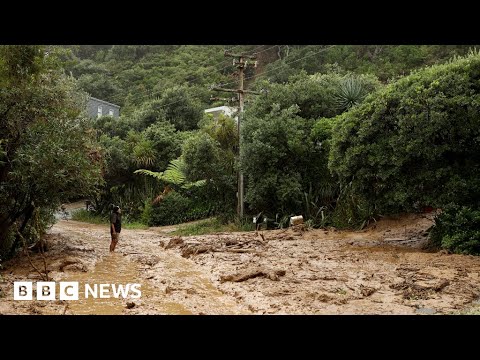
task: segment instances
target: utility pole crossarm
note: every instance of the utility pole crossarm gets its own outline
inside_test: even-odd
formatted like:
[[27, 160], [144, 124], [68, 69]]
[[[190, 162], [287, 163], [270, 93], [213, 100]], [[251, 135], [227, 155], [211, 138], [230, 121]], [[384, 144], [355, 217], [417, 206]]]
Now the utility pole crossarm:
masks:
[[211, 90], [215, 91], [232, 92], [237, 93], [240, 91], [236, 89], [226, 89], [218, 87], [214, 87], [212, 88], [211, 89]]
[[232, 92], [237, 93], [250, 94], [259, 95], [262, 93], [258, 92], [249, 90], [233, 89], [227, 89], [216, 87], [214, 87], [210, 90], [217, 91]]

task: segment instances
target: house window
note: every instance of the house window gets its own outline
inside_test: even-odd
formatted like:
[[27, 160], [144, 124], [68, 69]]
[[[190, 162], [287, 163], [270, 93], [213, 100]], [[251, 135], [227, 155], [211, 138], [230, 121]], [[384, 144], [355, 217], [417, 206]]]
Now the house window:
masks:
[[103, 115], [103, 111], [102, 106], [98, 106], [97, 118], [101, 117]]
[[114, 114], [114, 110], [113, 109], [109, 109], [109, 116], [113, 116]]

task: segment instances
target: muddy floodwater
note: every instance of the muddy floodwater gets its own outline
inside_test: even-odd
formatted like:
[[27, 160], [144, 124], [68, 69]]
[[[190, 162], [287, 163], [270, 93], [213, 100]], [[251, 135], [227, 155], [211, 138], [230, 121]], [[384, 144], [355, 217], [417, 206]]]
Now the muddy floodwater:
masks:
[[[64, 281], [80, 282], [79, 300], [13, 301], [13, 282], [18, 281], [39, 281], [40, 277], [32, 268], [23, 254], [5, 263], [0, 273], [0, 314], [63, 314], [68, 315], [107, 314], [160, 314], [164, 315], [229, 314], [413, 314], [419, 315], [450, 314], [467, 309], [478, 302], [480, 295], [480, 257], [433, 252], [427, 249], [428, 229], [432, 224], [433, 216], [417, 214], [384, 219], [363, 231], [308, 230], [300, 226], [285, 230], [237, 233], [226, 233], [186, 237], [172, 237], [162, 227], [145, 230], [122, 230], [116, 253], [108, 252], [110, 237], [108, 225], [96, 225], [67, 220], [57, 222], [46, 237], [49, 245], [45, 261], [50, 279], [57, 282]], [[85, 284], [109, 284], [109, 298], [85, 298]], [[131, 290], [125, 296], [113, 296], [112, 286], [139, 284], [141, 292], [139, 299]], [[44, 269], [45, 265], [40, 254], [32, 253], [31, 258], [37, 268]]]

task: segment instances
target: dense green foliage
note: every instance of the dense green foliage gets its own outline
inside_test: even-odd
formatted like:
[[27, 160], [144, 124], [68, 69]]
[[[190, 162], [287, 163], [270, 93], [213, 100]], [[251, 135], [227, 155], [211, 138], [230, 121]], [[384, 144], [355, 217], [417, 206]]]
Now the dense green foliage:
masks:
[[331, 73], [320, 75], [310, 76], [303, 74], [293, 77], [284, 85], [276, 84], [266, 87], [268, 95], [259, 97], [245, 113], [243, 132], [242, 165], [245, 172], [247, 187], [246, 198], [251, 210], [257, 213], [262, 211], [273, 216], [277, 213], [284, 215], [302, 214], [318, 223], [324, 223], [326, 211], [333, 204], [338, 187], [327, 168], [329, 141], [331, 134], [332, 118], [344, 111], [337, 105], [337, 97], [345, 81], [355, 80], [365, 92], [372, 91], [381, 85], [373, 76], [354, 77], [350, 74], [342, 75]]
[[77, 88], [74, 79], [65, 76], [58, 68], [59, 62], [55, 49], [48, 49], [38, 46], [1, 46], [0, 51], [0, 140], [1, 147], [0, 170], [0, 251], [12, 253], [19, 244], [19, 233], [29, 240], [37, 239], [53, 219], [52, 213], [62, 203], [80, 196], [92, 196], [102, 183], [101, 172], [102, 158], [91, 130], [90, 121], [83, 116], [86, 98]]
[[431, 232], [432, 243], [437, 246], [448, 250], [455, 253], [466, 254], [473, 254], [480, 255], [480, 209], [464, 206], [452, 205], [446, 207], [442, 213], [436, 218], [435, 225]]
[[187, 196], [175, 191], [168, 193], [160, 203], [153, 205], [148, 221], [148, 225], [153, 226], [170, 225], [205, 218], [212, 214], [208, 202], [199, 201], [193, 196]]
[[190, 181], [194, 181], [205, 180], [204, 193], [210, 203], [215, 204], [215, 213], [222, 214], [226, 219], [235, 212], [236, 176], [236, 169], [235, 157], [238, 147], [238, 136], [236, 126], [233, 119], [226, 116], [220, 116], [216, 119], [206, 116], [203, 122], [202, 127], [197, 134], [186, 141], [183, 148], [183, 156], [186, 166], [185, 168], [187, 177]]
[[123, 111], [128, 113], [144, 102], [170, 92], [170, 96], [175, 96], [175, 89], [181, 84], [188, 84], [194, 94], [199, 96], [204, 105], [208, 104], [210, 94], [205, 86], [229, 80], [227, 75], [234, 69], [230, 61], [226, 61], [223, 55], [224, 47], [220, 46], [176, 45], [172, 46], [118, 45], [108, 46], [70, 46], [73, 55], [71, 64], [68, 68], [91, 95], [121, 105]]
[[468, 45], [453, 45], [449, 46], [443, 45], [325, 45], [291, 46], [284, 45], [275, 49], [278, 55], [276, 60], [267, 66], [268, 77], [271, 81], [278, 82], [287, 81], [289, 77], [301, 71], [306, 71], [310, 74], [319, 73], [326, 73], [334, 69], [338, 71], [350, 71], [359, 74], [372, 74], [385, 81], [407, 75], [414, 69], [443, 62], [456, 55], [465, 55], [472, 46]]
[[480, 108], [480, 56], [472, 55], [447, 64], [426, 68], [401, 79], [365, 100], [363, 104], [340, 116], [334, 130], [329, 167], [338, 177], [343, 190], [358, 200], [353, 205], [358, 208], [364, 207], [365, 214], [388, 213], [417, 210], [425, 206], [442, 207], [452, 202], [459, 204], [477, 204], [480, 199], [480, 187], [478, 181], [480, 173], [480, 119], [478, 115]]

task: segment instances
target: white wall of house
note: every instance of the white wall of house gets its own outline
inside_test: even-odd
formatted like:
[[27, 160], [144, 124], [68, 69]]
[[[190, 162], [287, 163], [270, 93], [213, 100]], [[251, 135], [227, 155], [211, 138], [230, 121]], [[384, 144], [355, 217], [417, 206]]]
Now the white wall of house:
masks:
[[[221, 107], [210, 108], [203, 111], [208, 114], [212, 114], [214, 117], [214, 118], [218, 117], [219, 114], [222, 114], [227, 116], [232, 117], [233, 115], [237, 110], [237, 109], [233, 107], [223, 106], [219, 106]], [[238, 121], [238, 117], [233, 118], [237, 121]]]

